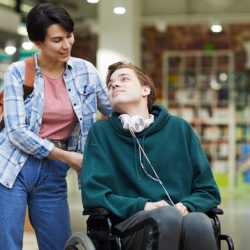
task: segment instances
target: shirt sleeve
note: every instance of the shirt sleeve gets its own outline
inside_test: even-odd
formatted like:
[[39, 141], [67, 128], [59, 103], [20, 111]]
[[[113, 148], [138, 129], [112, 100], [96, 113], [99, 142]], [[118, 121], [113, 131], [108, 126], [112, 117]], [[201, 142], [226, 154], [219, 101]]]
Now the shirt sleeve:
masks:
[[105, 117], [110, 118], [112, 113], [112, 109], [109, 102], [108, 95], [107, 87], [105, 83], [101, 80], [99, 75], [95, 68], [96, 73], [96, 77], [97, 95], [97, 104], [98, 108]]
[[181, 200], [181, 202], [189, 208], [193, 212], [207, 212], [212, 208], [220, 204], [221, 200], [220, 193], [217, 185], [214, 179], [211, 168], [197, 136], [193, 132], [191, 145], [190, 146], [190, 156], [193, 167], [193, 177], [191, 195]]
[[25, 106], [24, 108], [23, 91], [23, 82], [21, 74], [19, 70], [12, 64], [7, 70], [5, 74], [4, 81], [4, 120], [8, 138], [12, 144], [24, 152], [32, 155], [37, 158], [41, 159], [45, 157], [51, 152], [54, 147], [53, 143], [46, 139], [43, 139], [39, 137], [32, 131], [27, 128]]
[[119, 187], [119, 181], [116, 177], [115, 169], [112, 165], [110, 161], [105, 154], [96, 139], [92, 128], [88, 135], [87, 141], [85, 147], [83, 164], [82, 171], [82, 199], [84, 208], [104, 207], [113, 213], [121, 218], [125, 219], [131, 216], [137, 212], [144, 209], [147, 199], [142, 197], [132, 198], [124, 196], [118, 195], [113, 191], [114, 187]]

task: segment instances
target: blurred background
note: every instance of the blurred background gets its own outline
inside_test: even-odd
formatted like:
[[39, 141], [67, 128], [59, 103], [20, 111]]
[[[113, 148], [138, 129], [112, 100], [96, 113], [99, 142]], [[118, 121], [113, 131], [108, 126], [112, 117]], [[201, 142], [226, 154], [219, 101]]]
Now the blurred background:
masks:
[[[84, 58], [95, 65], [104, 79], [109, 64], [122, 60], [130, 61], [142, 68], [154, 81], [157, 88], [158, 97], [157, 102], [166, 106], [171, 114], [180, 116], [190, 122], [199, 137], [221, 191], [224, 214], [221, 219], [223, 233], [230, 234], [235, 243], [235, 249], [240, 250], [249, 249], [250, 241], [248, 234], [250, 222], [250, 211], [247, 207], [250, 203], [250, 50], [250, 0], [174, 0], [57, 0], [47, 1], [27, 0], [0, 0], [0, 89], [3, 88], [3, 82], [4, 72], [10, 63], [30, 56], [38, 50], [29, 42], [25, 26], [25, 19], [28, 12], [34, 5], [40, 2], [48, 2], [57, 4], [65, 8], [71, 15], [75, 23], [75, 44], [72, 51], [73, 56]], [[85, 231], [85, 219], [82, 215], [81, 195], [77, 183], [77, 175], [72, 171], [68, 173], [69, 199], [73, 231]], [[25, 227], [25, 236], [24, 249], [38, 249], [33, 232], [28, 220]]]

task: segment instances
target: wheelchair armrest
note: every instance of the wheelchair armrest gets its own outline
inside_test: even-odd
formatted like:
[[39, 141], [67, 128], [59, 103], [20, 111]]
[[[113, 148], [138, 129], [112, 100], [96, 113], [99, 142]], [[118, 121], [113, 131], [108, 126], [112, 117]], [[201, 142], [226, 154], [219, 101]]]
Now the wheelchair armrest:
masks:
[[221, 228], [220, 221], [218, 217], [218, 215], [222, 215], [223, 214], [223, 210], [217, 207], [215, 207], [206, 212], [207, 216], [213, 221], [214, 229], [216, 233], [216, 235], [220, 235], [221, 233]]
[[224, 211], [223, 213], [223, 210], [217, 207], [215, 207], [206, 212], [207, 215], [211, 218], [212, 218], [218, 215], [223, 215]]
[[106, 216], [111, 215], [110, 211], [107, 209], [102, 207], [99, 207], [95, 208], [88, 208], [84, 209], [83, 214], [84, 215], [89, 215], [102, 216]]
[[228, 248], [230, 250], [234, 250], [234, 246], [233, 241], [230, 236], [221, 234], [221, 230], [220, 221], [218, 217], [218, 215], [223, 215], [223, 210], [217, 207], [215, 207], [213, 208], [207, 212], [206, 213], [210, 218], [213, 222], [216, 238], [216, 239], [218, 243], [219, 249], [221, 249], [221, 245], [220, 241], [223, 240], [227, 242]]
[[122, 220], [116, 216], [111, 212], [107, 209], [103, 207], [96, 207], [94, 208], [84, 208], [83, 215], [89, 215], [89, 216], [86, 223], [87, 223], [87, 234], [91, 239], [94, 243], [96, 249], [122, 249], [121, 246], [121, 241], [119, 237], [114, 232], [114, 226], [115, 224], [120, 222]]
[[119, 217], [115, 215], [107, 209], [103, 207], [97, 207], [95, 208], [85, 208], [83, 212], [83, 215], [88, 215], [92, 217], [107, 218], [109, 218], [112, 222], [113, 225], [115, 225], [122, 222], [124, 220]]

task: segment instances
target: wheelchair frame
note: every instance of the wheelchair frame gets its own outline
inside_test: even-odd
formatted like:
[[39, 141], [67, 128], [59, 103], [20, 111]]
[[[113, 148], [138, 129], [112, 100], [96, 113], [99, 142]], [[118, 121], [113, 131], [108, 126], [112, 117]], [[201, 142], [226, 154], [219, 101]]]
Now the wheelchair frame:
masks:
[[[75, 250], [79, 249], [92, 250], [121, 250], [122, 248], [121, 238], [115, 233], [112, 225], [121, 222], [117, 217], [110, 213], [107, 209], [103, 208], [92, 208], [94, 209], [84, 210], [83, 215], [89, 215], [87, 222], [87, 234], [80, 232], [74, 233], [68, 240], [65, 246], [64, 250]], [[219, 208], [215, 207], [206, 213], [211, 219], [213, 223], [214, 229], [218, 250], [221, 250], [221, 241], [226, 241], [229, 250], [234, 250], [234, 245], [231, 237], [227, 235], [221, 234], [221, 228], [220, 221], [217, 215], [223, 215], [223, 210]]]

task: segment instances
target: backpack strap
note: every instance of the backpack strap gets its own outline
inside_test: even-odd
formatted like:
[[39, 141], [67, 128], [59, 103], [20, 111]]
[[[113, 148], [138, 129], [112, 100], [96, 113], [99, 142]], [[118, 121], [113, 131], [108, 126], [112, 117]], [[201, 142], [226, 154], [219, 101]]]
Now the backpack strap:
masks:
[[[25, 79], [23, 87], [24, 93], [23, 99], [25, 100], [28, 96], [33, 91], [33, 87], [35, 80], [35, 69], [36, 71], [35, 59], [34, 57], [31, 57], [24, 59], [25, 63]], [[3, 111], [3, 98], [4, 93], [3, 89], [0, 93], [0, 116], [1, 114], [0, 121], [0, 131], [4, 128], [5, 124], [4, 123], [4, 119], [2, 115]]]
[[24, 95], [23, 99], [25, 100], [28, 96], [33, 91], [33, 87], [35, 80], [35, 70], [36, 72], [35, 58], [33, 57], [29, 57], [24, 60], [25, 62], [25, 79], [23, 87], [24, 91]]
[[2, 115], [3, 111], [3, 98], [4, 92], [3, 89], [0, 93], [0, 115]]
[[35, 62], [35, 58], [33, 57], [29, 57], [25, 59], [24, 58], [25, 64], [25, 80], [24, 85], [28, 86], [33, 87], [33, 86], [35, 79], [35, 71], [36, 67]]

